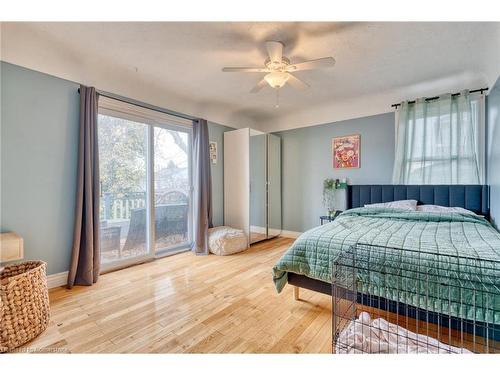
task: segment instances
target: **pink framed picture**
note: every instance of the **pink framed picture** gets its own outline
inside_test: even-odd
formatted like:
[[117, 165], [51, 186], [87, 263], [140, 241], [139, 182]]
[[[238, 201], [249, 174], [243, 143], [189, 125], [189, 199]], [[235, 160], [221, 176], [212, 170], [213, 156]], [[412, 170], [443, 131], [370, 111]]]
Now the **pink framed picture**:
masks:
[[337, 137], [332, 139], [333, 167], [333, 168], [338, 169], [356, 168], [360, 168], [360, 134], [356, 135], [350, 135], [341, 137]]

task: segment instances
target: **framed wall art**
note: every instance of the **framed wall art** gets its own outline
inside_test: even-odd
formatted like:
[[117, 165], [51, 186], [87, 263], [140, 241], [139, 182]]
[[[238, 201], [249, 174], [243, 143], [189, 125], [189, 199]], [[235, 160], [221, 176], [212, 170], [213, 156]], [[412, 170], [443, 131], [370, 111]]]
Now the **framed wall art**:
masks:
[[209, 153], [212, 164], [217, 164], [217, 142], [211, 141], [209, 143]]
[[360, 168], [360, 134], [351, 135], [333, 138], [332, 141], [333, 168], [337, 169]]

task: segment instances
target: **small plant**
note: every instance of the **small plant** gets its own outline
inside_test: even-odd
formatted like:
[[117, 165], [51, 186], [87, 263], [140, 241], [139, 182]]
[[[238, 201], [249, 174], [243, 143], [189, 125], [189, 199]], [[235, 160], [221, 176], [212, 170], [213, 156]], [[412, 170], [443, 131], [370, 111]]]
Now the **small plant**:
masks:
[[323, 203], [327, 210], [329, 216], [333, 216], [335, 213], [335, 196], [336, 184], [336, 180], [329, 178], [324, 180], [323, 187]]
[[324, 191], [327, 190], [334, 190], [335, 188], [336, 181], [334, 179], [330, 178], [324, 180]]

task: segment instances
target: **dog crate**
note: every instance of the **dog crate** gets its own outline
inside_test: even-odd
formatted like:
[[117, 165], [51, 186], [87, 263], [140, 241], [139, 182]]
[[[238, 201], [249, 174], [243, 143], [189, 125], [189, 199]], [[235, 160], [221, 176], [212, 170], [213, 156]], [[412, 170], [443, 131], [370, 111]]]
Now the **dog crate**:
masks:
[[359, 243], [340, 254], [332, 263], [332, 325], [332, 353], [500, 353], [500, 262], [469, 257], [371, 245]]

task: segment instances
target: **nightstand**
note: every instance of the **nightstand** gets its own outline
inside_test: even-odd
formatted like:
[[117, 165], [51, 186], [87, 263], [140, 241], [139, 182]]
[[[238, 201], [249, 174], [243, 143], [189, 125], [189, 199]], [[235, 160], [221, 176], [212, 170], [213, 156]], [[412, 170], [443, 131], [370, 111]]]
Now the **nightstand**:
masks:
[[339, 210], [337, 210], [333, 216], [320, 216], [320, 225], [323, 225], [325, 221], [326, 222], [331, 222], [335, 220], [343, 211]]

